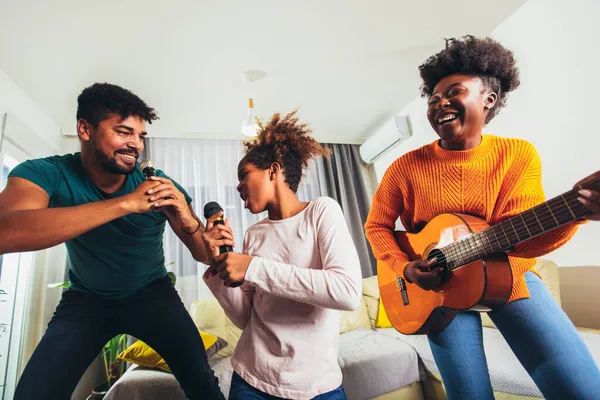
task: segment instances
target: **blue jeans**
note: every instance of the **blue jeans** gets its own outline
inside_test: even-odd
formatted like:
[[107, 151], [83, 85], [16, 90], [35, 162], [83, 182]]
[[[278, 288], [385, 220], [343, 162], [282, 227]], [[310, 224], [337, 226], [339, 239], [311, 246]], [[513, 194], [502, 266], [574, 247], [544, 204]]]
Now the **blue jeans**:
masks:
[[189, 399], [225, 399], [219, 388], [218, 381], [209, 365], [201, 336], [169, 278], [165, 277], [155, 281], [127, 298], [121, 299], [110, 299], [73, 290], [65, 291], [43, 337], [33, 354], [25, 369], [16, 389], [14, 400], [69, 399], [83, 373], [110, 339], [120, 333], [130, 334], [150, 345], [165, 359]]
[[[251, 386], [234, 371], [233, 373], [229, 396], [229, 400], [282, 400], [281, 398], [267, 394]], [[313, 400], [346, 400], [347, 398], [343, 389], [340, 385], [338, 388], [326, 393], [314, 397]]]
[[[489, 315], [517, 357], [534, 381], [546, 399], [598, 399], [600, 395], [600, 371], [576, 329], [539, 277], [531, 272], [526, 272], [525, 279], [531, 298], [511, 302], [499, 309], [489, 313]], [[494, 398], [482, 341], [482, 330], [480, 313], [464, 312], [458, 314], [444, 331], [429, 336], [430, 347], [444, 383], [449, 400], [457, 399], [466, 400], [470, 399], [485, 400]]]

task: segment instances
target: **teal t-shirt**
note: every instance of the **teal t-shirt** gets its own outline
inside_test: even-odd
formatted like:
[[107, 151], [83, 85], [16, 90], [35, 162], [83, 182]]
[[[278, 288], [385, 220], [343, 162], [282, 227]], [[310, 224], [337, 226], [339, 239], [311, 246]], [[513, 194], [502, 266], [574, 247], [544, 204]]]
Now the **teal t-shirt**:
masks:
[[[167, 276], [163, 246], [163, 237], [167, 216], [162, 212], [148, 212], [143, 214], [130, 214], [102, 225], [66, 242], [70, 264], [69, 275], [72, 289], [111, 298], [122, 298], [130, 295], [157, 279]], [[19, 177], [31, 181], [46, 191], [50, 197], [49, 207], [69, 207], [123, 196], [134, 191], [145, 179], [138, 163], [135, 171], [126, 177], [125, 185], [116, 192], [111, 194], [103, 192], [89, 180], [81, 162], [80, 153], [24, 161], [12, 170], [9, 177]], [[175, 186], [184, 194], [189, 205], [192, 200], [185, 190], [178, 184], [174, 182]], [[156, 175], [167, 177], [160, 169]]]

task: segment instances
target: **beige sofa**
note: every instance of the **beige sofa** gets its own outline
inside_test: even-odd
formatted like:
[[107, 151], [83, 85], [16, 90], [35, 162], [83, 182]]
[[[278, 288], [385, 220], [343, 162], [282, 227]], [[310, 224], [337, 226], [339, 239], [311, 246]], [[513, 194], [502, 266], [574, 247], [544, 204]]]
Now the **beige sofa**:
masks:
[[[352, 312], [344, 312], [340, 328], [340, 343], [339, 362], [343, 372], [343, 386], [349, 399], [376, 399], [380, 400], [397, 399], [415, 400], [428, 399], [445, 399], [444, 389], [425, 336], [405, 336], [390, 328], [375, 328], [379, 302], [379, 293], [376, 276], [363, 279], [363, 298], [358, 309]], [[484, 315], [484, 341], [493, 385], [497, 399], [517, 399], [540, 398], [539, 392], [523, 368], [509, 349], [507, 344], [488, 318]], [[190, 314], [199, 328], [226, 340], [229, 344], [213, 357], [211, 364], [218, 378], [223, 392], [227, 397], [231, 380], [232, 368], [229, 360], [242, 332], [231, 323], [216, 300], [212, 298], [194, 301], [190, 309]], [[105, 400], [185, 399], [184, 395], [173, 376], [164, 372], [143, 368], [133, 365], [106, 395]], [[561, 302], [558, 267], [550, 261], [539, 261], [536, 267], [557, 300]], [[600, 334], [594, 331], [585, 331], [581, 333], [597, 360], [600, 365]]]

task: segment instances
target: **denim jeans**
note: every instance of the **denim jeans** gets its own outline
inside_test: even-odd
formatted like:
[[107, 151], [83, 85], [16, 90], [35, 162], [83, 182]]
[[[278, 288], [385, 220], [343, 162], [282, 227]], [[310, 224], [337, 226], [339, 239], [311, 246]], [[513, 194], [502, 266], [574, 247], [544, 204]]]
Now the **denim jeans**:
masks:
[[[488, 314], [546, 399], [598, 399], [600, 395], [600, 371], [576, 329], [539, 277], [531, 272], [526, 272], [525, 279], [531, 298], [514, 301]], [[483, 347], [481, 319], [479, 312], [463, 312], [458, 314], [445, 330], [436, 334], [429, 335], [430, 346], [444, 383], [449, 400], [458, 399], [462, 400], [475, 399], [480, 400], [493, 399], [493, 392]]]
[[31, 357], [18, 384], [14, 399], [19, 400], [68, 400], [82, 375], [90, 364], [100, 353], [104, 345], [113, 337], [121, 333], [127, 333], [145, 342], [163, 357], [189, 399], [223, 399], [217, 380], [208, 363], [202, 340], [196, 327], [169, 278], [165, 277], [155, 281], [131, 296], [123, 299], [110, 299], [69, 289], [64, 293], [44, 336]]
[[[259, 390], [251, 386], [245, 381], [234, 371], [232, 378], [231, 386], [229, 394], [229, 400], [282, 400], [281, 398], [270, 395]], [[347, 398], [343, 389], [340, 385], [338, 388], [326, 393], [314, 397], [313, 400], [346, 400]]]

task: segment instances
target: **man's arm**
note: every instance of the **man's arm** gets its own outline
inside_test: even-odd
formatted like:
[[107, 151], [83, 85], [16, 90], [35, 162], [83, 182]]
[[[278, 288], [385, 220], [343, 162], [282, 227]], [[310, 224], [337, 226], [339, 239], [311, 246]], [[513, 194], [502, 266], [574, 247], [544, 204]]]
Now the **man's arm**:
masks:
[[190, 251], [195, 260], [208, 265], [210, 262], [208, 258], [206, 248], [202, 236], [205, 230], [205, 227], [195, 213], [190, 203], [188, 206], [191, 218], [187, 221], [179, 221], [175, 213], [166, 213], [170, 226], [179, 238]]
[[23, 178], [10, 177], [6, 187], [0, 194], [0, 250], [0, 254], [16, 252], [40, 250], [51, 247], [69, 240], [99, 226], [132, 212], [132, 204], [128, 202], [129, 198], [124, 197], [91, 203], [72, 207], [48, 208], [49, 202], [49, 196], [46, 191], [39, 186]]

